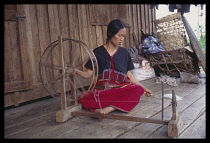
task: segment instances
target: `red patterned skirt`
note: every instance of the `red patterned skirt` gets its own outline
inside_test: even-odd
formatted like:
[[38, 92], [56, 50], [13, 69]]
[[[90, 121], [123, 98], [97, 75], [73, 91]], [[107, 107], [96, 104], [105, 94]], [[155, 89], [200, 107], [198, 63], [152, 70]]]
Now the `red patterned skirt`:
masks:
[[101, 89], [94, 91], [91, 92], [84, 96], [83, 98], [79, 99], [79, 103], [81, 103], [84, 109], [90, 110], [90, 111], [94, 112], [95, 110], [100, 108], [101, 109], [109, 106], [124, 112], [128, 112], [130, 111], [139, 103], [141, 95], [143, 95], [144, 91], [143, 87], [139, 85], [130, 84], [122, 87], [120, 87], [106, 90], [102, 89]]

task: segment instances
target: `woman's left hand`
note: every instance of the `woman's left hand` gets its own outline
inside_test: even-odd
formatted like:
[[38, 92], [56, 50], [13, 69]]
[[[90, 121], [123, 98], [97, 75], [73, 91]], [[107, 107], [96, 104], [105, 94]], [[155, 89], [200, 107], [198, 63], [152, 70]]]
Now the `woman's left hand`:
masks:
[[153, 95], [153, 92], [150, 90], [146, 88], [144, 88], [144, 94], [149, 97], [149, 96]]

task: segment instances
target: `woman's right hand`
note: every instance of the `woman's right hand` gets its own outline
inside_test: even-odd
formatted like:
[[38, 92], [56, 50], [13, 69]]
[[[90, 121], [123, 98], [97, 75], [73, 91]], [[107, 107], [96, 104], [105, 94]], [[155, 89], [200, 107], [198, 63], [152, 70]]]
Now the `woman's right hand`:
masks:
[[78, 74], [80, 70], [75, 68], [73, 71], [73, 75], [78, 76], [80, 74]]
[[77, 76], [79, 75], [80, 76], [87, 79], [88, 78], [90, 78], [92, 76], [93, 72], [92, 70], [88, 69], [86, 71], [82, 71], [78, 69], [75, 68], [73, 72], [74, 75]]

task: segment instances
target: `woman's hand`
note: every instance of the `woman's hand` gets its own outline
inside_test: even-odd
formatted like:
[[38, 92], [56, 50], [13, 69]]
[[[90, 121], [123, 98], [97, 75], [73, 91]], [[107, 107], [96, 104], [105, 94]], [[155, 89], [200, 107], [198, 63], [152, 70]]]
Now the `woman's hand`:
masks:
[[73, 72], [74, 75], [77, 76], [79, 75], [80, 70], [79, 70], [75, 68]]
[[127, 74], [132, 83], [138, 85], [142, 86], [144, 89], [144, 94], [149, 97], [149, 96], [153, 95], [153, 92], [150, 90], [146, 88], [138, 81], [136, 79], [132, 74], [131, 71], [128, 71]]
[[86, 71], [82, 71], [78, 69], [75, 68], [73, 73], [74, 73], [75, 76], [79, 75], [80, 76], [86, 79], [90, 78], [92, 76], [93, 72], [92, 70], [87, 69]]
[[144, 88], [144, 94], [149, 97], [154, 94], [152, 91], [146, 88]]

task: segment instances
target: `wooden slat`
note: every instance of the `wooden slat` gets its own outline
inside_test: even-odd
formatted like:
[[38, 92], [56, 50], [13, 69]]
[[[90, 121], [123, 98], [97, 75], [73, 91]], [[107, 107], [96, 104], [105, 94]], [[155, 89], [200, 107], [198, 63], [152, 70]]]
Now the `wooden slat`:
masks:
[[128, 42], [129, 38], [128, 37], [130, 36], [128, 36], [130, 32], [130, 28], [126, 28], [126, 36], [124, 40], [124, 46], [125, 48], [129, 48], [130, 47], [129, 40]]
[[[37, 57], [41, 58], [41, 56], [50, 43], [50, 32], [49, 23], [48, 16], [49, 18], [48, 12], [48, 8], [46, 4], [38, 4], [37, 3], [36, 8], [37, 14], [36, 12], [37, 18], [37, 24], [39, 41], [40, 53], [39, 51], [40, 55], [40, 56]], [[38, 66], [37, 69], [38, 67], [37, 81], [40, 85], [41, 82], [40, 80], [40, 76], [41, 76], [45, 79], [43, 79], [44, 83], [46, 81], [45, 77], [46, 76], [40, 75], [39, 71], [39, 67], [40, 69], [39, 65], [36, 66]], [[36, 59], [39, 60], [35, 62], [37, 62], [38, 65], [40, 62], [40, 59]], [[48, 95], [47, 93], [46, 96]]]
[[148, 6], [148, 10], [149, 24], [149, 34], [152, 34], [153, 30], [152, 29], [152, 9], [151, 11], [149, 4]]
[[67, 5], [61, 4], [59, 5], [58, 6], [58, 15], [59, 19], [60, 31], [63, 38], [69, 38], [69, 30], [68, 25], [69, 25], [68, 21], [69, 22], [68, 20]]
[[[32, 82], [31, 73], [31, 67], [29, 58], [28, 54], [27, 41], [28, 43], [25, 30], [26, 26], [26, 23], [24, 21], [20, 21], [18, 25], [18, 27], [21, 32], [19, 32], [20, 39], [19, 43], [20, 41], [20, 45], [21, 53], [20, 51], [21, 57], [21, 62], [23, 74], [23, 77], [24, 81], [28, 81], [30, 84], [28, 88], [32, 88], [32, 85], [31, 80]], [[18, 10], [20, 14], [24, 16], [25, 14], [25, 5], [17, 5], [17, 10]]]
[[[77, 5], [68, 5], [68, 15], [69, 31], [69, 38], [79, 40], [79, 28], [80, 30], [79, 25], [78, 12], [77, 8], [78, 9]], [[81, 56], [77, 56], [80, 54], [80, 50], [78, 44], [76, 44], [72, 42], [68, 43], [70, 44], [69, 53], [68, 52], [69, 56], [69, 60], [71, 61], [71, 56], [70, 56], [72, 53], [71, 54], [72, 48], [74, 48], [75, 56], [74, 55], [75, 67], [81, 60]]]
[[[48, 18], [47, 5], [45, 4], [38, 4], [36, 5], [37, 15], [37, 22], [39, 38], [40, 55], [40, 56], [42, 55], [44, 51], [50, 43], [50, 38], [49, 23]], [[40, 80], [38, 77], [38, 82], [40, 82]], [[39, 63], [40, 61], [38, 60], [37, 62]], [[37, 68], [39, 68], [38, 66]], [[38, 76], [40, 76], [39, 74]]]
[[62, 34], [60, 32], [59, 20], [58, 15], [58, 6], [54, 4], [49, 4], [48, 7], [49, 20], [50, 32], [51, 42], [55, 41], [56, 40], [57, 40], [58, 35]]
[[103, 43], [103, 41], [102, 36], [103, 38], [101, 26], [95, 26], [96, 30], [97, 42], [97, 46], [101, 46]]
[[[80, 26], [79, 31], [79, 39], [82, 43], [83, 41], [89, 48], [90, 43], [89, 45], [90, 42], [88, 38], [88, 28], [87, 17], [88, 19], [87, 14], [88, 16], [87, 11], [87, 6], [83, 4], [79, 5], [77, 5], [78, 10], [78, 14], [79, 28]], [[80, 57], [80, 60], [79, 58], [78, 63], [83, 63], [82, 61], [85, 59], [87, 59], [87, 54], [83, 52], [81, 52], [82, 48], [83, 47], [79, 47], [79, 50], [77, 54], [75, 54], [76, 57]], [[82, 67], [84, 67], [83, 65]]]
[[78, 13], [79, 27], [80, 27], [79, 30], [79, 36], [81, 41], [88, 45], [89, 45], [88, 37], [87, 33], [88, 29], [87, 27], [88, 27], [87, 19], [86, 6], [87, 5], [82, 4], [81, 5], [77, 5], [78, 9]]
[[152, 27], [153, 31], [156, 31], [156, 28], [154, 22], [156, 18], [156, 12], [154, 7], [152, 10]]
[[97, 47], [96, 44], [96, 34], [94, 29], [92, 25], [91, 24], [91, 17], [92, 19], [91, 14], [91, 5], [89, 4], [90, 5], [86, 5], [87, 20], [87, 27], [88, 31], [87, 36], [88, 34], [88, 39], [89, 43], [88, 48], [93, 49]]
[[69, 38], [76, 39], [78, 40], [79, 38], [79, 34], [78, 32], [79, 30], [78, 15], [77, 10], [78, 12], [77, 5], [72, 5], [68, 4], [68, 19], [69, 23], [68, 21], [69, 25]]
[[[58, 40], [58, 36], [61, 34], [60, 29], [59, 21], [58, 10], [58, 5], [54, 4], [49, 4], [48, 7], [49, 22], [50, 32], [50, 38], [51, 40], [49, 41], [53, 42], [57, 40]], [[56, 77], [58, 75], [58, 71], [55, 70], [53, 66], [55, 65], [59, 65], [60, 61], [59, 63], [60, 56], [59, 54], [59, 50], [58, 45], [52, 52], [52, 57], [50, 57], [52, 61], [51, 60], [52, 64], [52, 71], [50, 71], [51, 77], [52, 79]]]
[[145, 10], [145, 5], [143, 4], [141, 4], [141, 25], [143, 26], [141, 26], [144, 32], [146, 32], [146, 23]]
[[[21, 54], [22, 51], [20, 51], [24, 49], [21, 49], [18, 45], [17, 47], [13, 47], [14, 49], [12, 51], [12, 55], [11, 55], [13, 62], [12, 66], [13, 74], [13, 81], [19, 81], [24, 80], [24, 74], [22, 70], [23, 69], [25, 68], [21, 60], [22, 55]], [[26, 54], [28, 55], [28, 53], [23, 53]], [[19, 31], [20, 33], [23, 31]], [[14, 39], [17, 40], [19, 39]], [[14, 35], [16, 35], [15, 33]]]
[[32, 81], [33, 83], [31, 84], [34, 84], [34, 81], [36, 84], [37, 79], [36, 81], [37, 76], [36, 71], [36, 65], [35, 67], [36, 63], [35, 58], [34, 52], [35, 54], [35, 48], [36, 48], [34, 44], [32, 30], [33, 32], [32, 28], [33, 30], [33, 26], [30, 25], [32, 25], [31, 18], [35, 18], [32, 16], [31, 17], [31, 13], [34, 14], [34, 12], [30, 12], [30, 7], [29, 5], [25, 5], [26, 16], [27, 18], [25, 19], [26, 25], [25, 24], [26, 28], [27, 29], [25, 29], [28, 42], [27, 43], [27, 48], [29, 51], [28, 55], [30, 56], [30, 64], [32, 71], [31, 69], [32, 74], [31, 75]]
[[[14, 33], [16, 31], [17, 27], [18, 26], [16, 22], [11, 22], [5, 21], [4, 24], [5, 33], [4, 42], [5, 45], [4, 49], [4, 82], [13, 82], [14, 80], [14, 71], [15, 71], [14, 67], [14, 63], [15, 63], [13, 55], [15, 54], [13, 53], [18, 51], [15, 49], [20, 49], [20, 48], [17, 42], [18, 38], [18, 35]], [[18, 67], [18, 74], [20, 70]]]
[[145, 10], [145, 19], [141, 19], [144, 20], [145, 20], [145, 33], [151, 34], [148, 32], [150, 32], [149, 29], [149, 18], [148, 9], [148, 5], [147, 4], [144, 5], [145, 7], [144, 6]]
[[39, 69], [39, 62], [41, 55], [40, 47], [39, 42], [39, 37], [37, 21], [38, 21], [37, 18], [37, 12], [35, 4], [31, 4], [33, 5], [28, 5], [30, 16], [30, 20], [31, 32], [30, 30], [32, 37], [31, 45], [32, 51], [29, 51], [33, 53], [31, 54], [33, 58], [34, 62], [33, 69], [32, 67], [33, 75], [33, 84], [38, 84], [39, 80], [40, 82]]
[[102, 42], [104, 45], [106, 43], [107, 35], [107, 26], [101, 26], [102, 36], [103, 41]]
[[[129, 29], [127, 33], [126, 31], [126, 39], [127, 37], [126, 43], [129, 43], [129, 47], [128, 48], [132, 45], [133, 45], [133, 40], [132, 36], [133, 28], [133, 24], [131, 24], [131, 27]], [[132, 9], [132, 5], [129, 5], [128, 8], [128, 20], [132, 22], [130, 23], [132, 23], [133, 20]]]
[[[137, 35], [138, 43], [138, 47], [141, 43], [141, 35], [142, 37], [141, 32], [142, 27], [141, 22], [141, 7], [139, 3], [137, 6], [137, 19], [138, 31]], [[138, 48], [137, 46], [136, 48]]]
[[[48, 19], [47, 5], [45, 4], [38, 4], [36, 5], [37, 15], [37, 23], [39, 38], [40, 55], [41, 56], [46, 48], [47, 48], [50, 43], [50, 35]], [[37, 82], [40, 83], [40, 78], [37, 78]], [[45, 77], [47, 76], [43, 76], [44, 79], [42, 80], [46, 81]], [[39, 63], [40, 62], [40, 58], [38, 61], [35, 61]], [[39, 72], [37, 76], [41, 77], [40, 76], [40, 74]], [[38, 67], [37, 67], [38, 69], [40, 68]], [[37, 66], [39, 66], [38, 64]]]
[[49, 27], [48, 19], [47, 6], [46, 4], [36, 4], [37, 16], [38, 33], [39, 35], [39, 42], [41, 51], [41, 55], [42, 54], [49, 44], [50, 42]]
[[[137, 17], [136, 8], [136, 4], [132, 4], [132, 13], [133, 17], [132, 15], [133, 19], [133, 23], [132, 21], [133, 25], [132, 23], [133, 29], [132, 28], [133, 32], [135, 32], [135, 35], [137, 35], [138, 31], [137, 20], [136, 15]], [[132, 42], [135, 46], [136, 47], [138, 46], [136, 45], [134, 40], [133, 39], [132, 37], [133, 42]], [[133, 37], [133, 33], [132, 34]]]
[[5, 82], [4, 87], [4, 93], [12, 92], [25, 90], [29, 89], [30, 83], [29, 82], [21, 81], [15, 81], [11, 82]]

